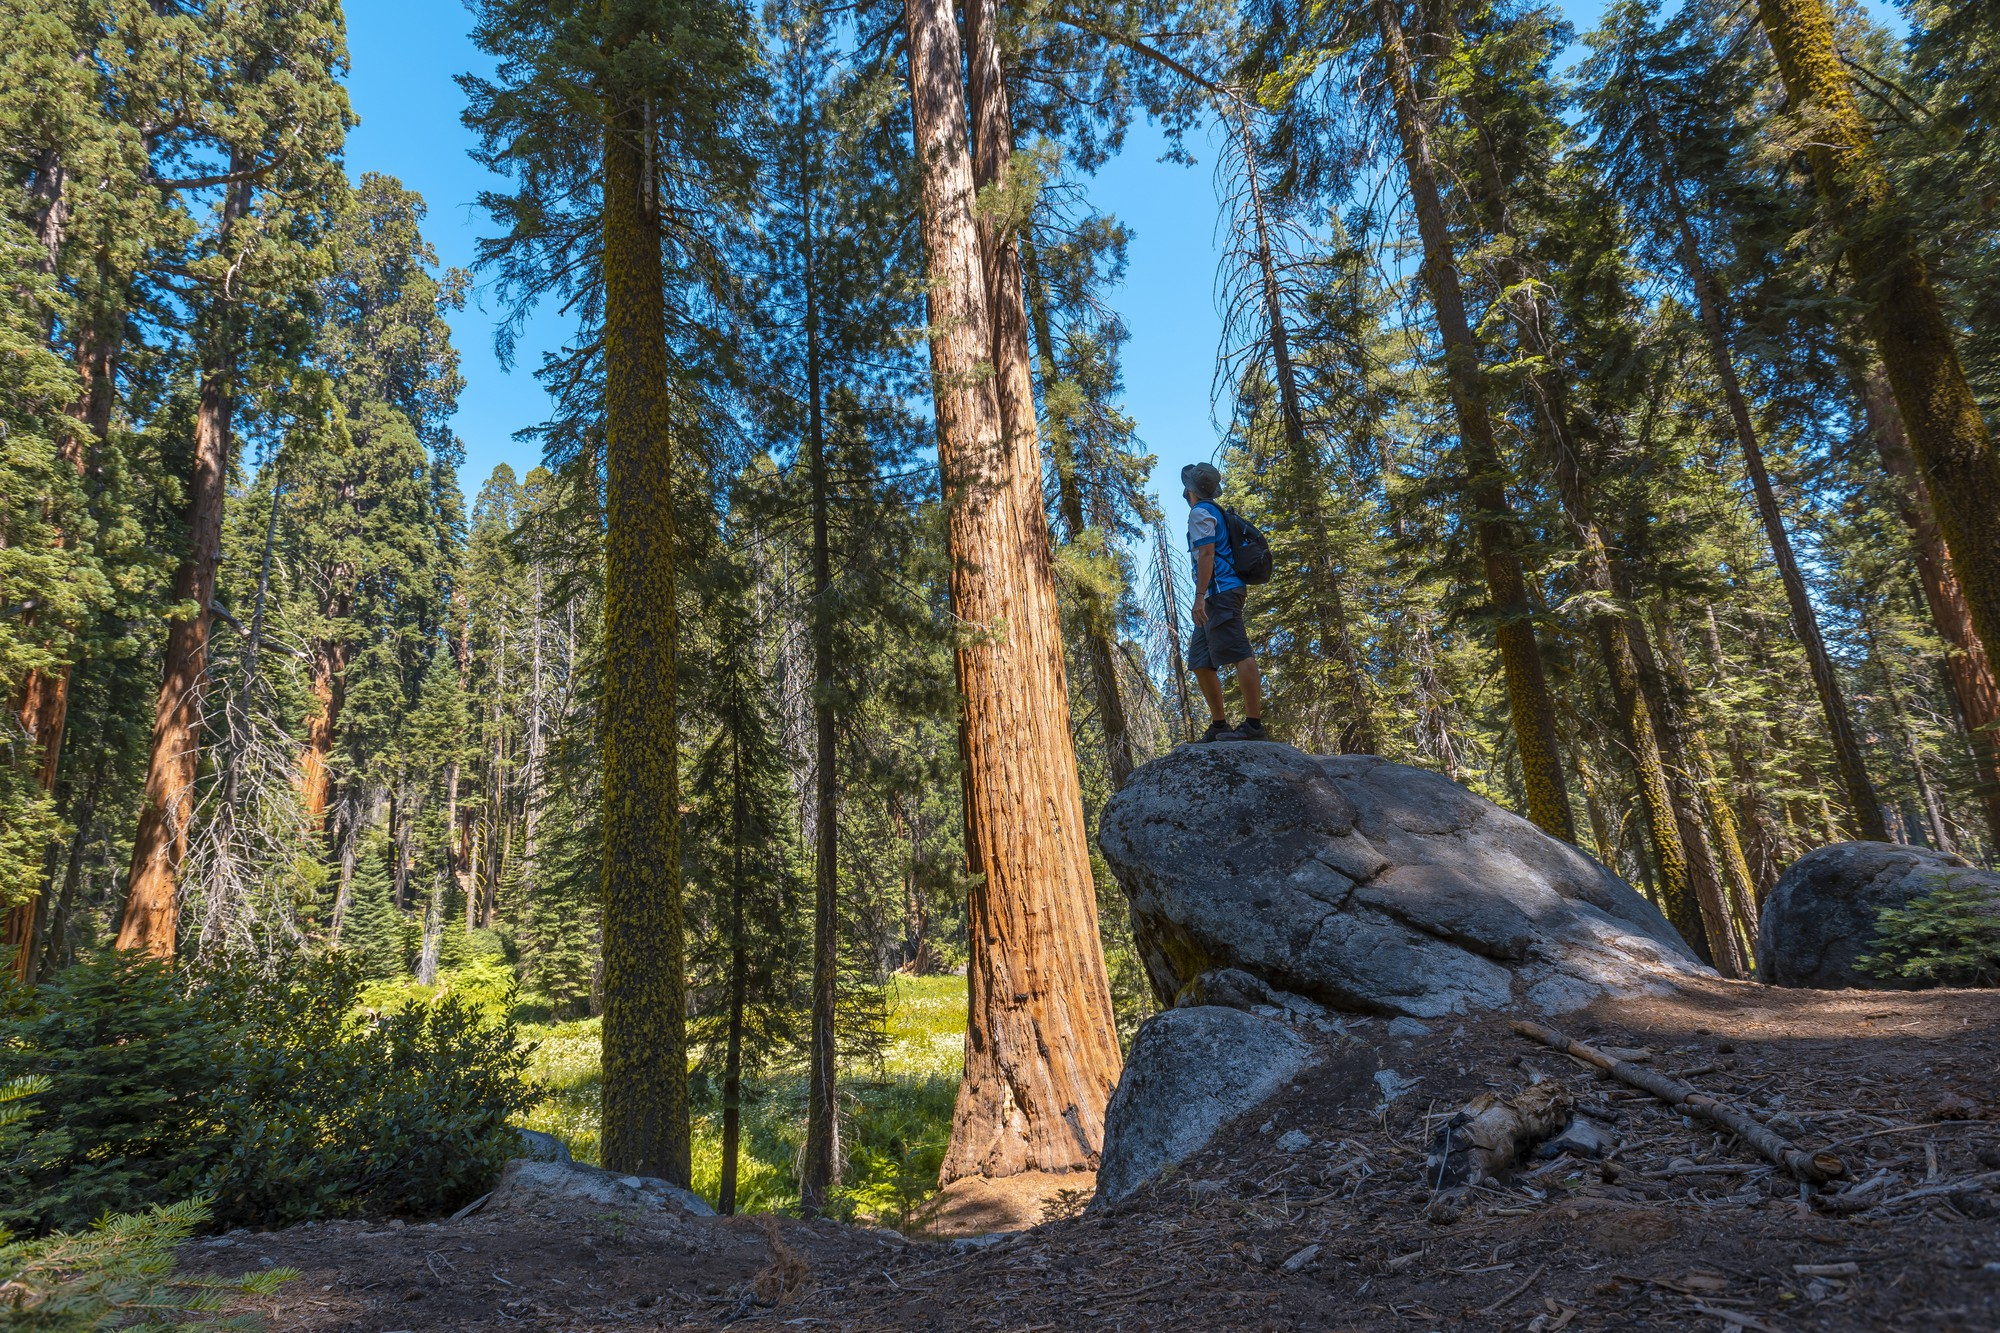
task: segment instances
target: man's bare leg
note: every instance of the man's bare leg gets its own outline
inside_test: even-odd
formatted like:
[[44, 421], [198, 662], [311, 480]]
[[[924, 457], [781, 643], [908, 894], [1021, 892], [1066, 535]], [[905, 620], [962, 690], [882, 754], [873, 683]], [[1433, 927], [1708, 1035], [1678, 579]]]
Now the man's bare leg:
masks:
[[[1261, 678], [1256, 659], [1250, 656], [1235, 665], [1236, 682], [1243, 699], [1247, 719], [1261, 719]], [[1212, 700], [1219, 701], [1221, 696], [1219, 680]], [[1216, 715], [1221, 716], [1219, 708]], [[1215, 673], [1206, 673], [1212, 677]]]
[[1226, 721], [1224, 693], [1218, 672], [1213, 669], [1196, 668], [1195, 672], [1201, 692], [1211, 711], [1212, 719], [1218, 721]]

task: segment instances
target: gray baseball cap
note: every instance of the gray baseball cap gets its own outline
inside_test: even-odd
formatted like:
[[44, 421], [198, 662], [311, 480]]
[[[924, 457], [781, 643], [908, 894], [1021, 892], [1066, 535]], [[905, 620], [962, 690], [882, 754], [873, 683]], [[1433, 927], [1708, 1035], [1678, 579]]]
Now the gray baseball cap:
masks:
[[1185, 465], [1180, 473], [1183, 489], [1192, 491], [1202, 499], [1214, 499], [1221, 490], [1222, 480], [1218, 469], [1211, 464], [1204, 462]]

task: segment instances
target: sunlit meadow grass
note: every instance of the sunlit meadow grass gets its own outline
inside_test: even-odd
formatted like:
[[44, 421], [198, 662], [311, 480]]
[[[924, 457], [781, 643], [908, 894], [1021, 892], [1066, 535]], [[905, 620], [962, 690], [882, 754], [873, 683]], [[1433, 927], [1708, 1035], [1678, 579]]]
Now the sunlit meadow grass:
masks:
[[[962, 1067], [967, 992], [963, 977], [895, 977], [890, 985], [887, 1038], [880, 1064], [855, 1063], [840, 1071], [844, 1181], [834, 1212], [899, 1226], [934, 1191]], [[564, 1140], [579, 1161], [599, 1161], [601, 1019], [522, 1027], [523, 1039], [534, 1044], [530, 1075], [545, 1093], [523, 1123]], [[803, 1061], [745, 1082], [738, 1201], [740, 1211], [782, 1210], [797, 1207], [796, 1166], [804, 1135], [806, 1085]], [[712, 1202], [718, 1196], [721, 1171], [721, 1117], [716, 1088], [697, 1078], [691, 1090], [695, 1105], [692, 1152], [692, 1185]]]

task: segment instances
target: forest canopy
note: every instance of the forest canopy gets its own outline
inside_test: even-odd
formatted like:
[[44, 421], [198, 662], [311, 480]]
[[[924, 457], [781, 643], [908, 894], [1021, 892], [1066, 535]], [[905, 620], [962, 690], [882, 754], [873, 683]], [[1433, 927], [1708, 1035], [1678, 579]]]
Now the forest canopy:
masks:
[[[333, 950], [389, 995], [495, 982], [540, 1021], [602, 1018], [604, 1162], [686, 1183], [692, 1119], [719, 1116], [724, 1209], [733, 1202], [747, 1079], [803, 1066], [797, 1199], [829, 1207], [848, 1167], [840, 1083], [882, 1051], [890, 979], [966, 971], [972, 1029], [944, 1177], [1082, 1165], [1132, 1028], [1156, 1005], [1092, 831], [1110, 793], [1209, 721], [1183, 656], [1198, 589], [1165, 503], [1183, 459], [1155, 459], [1123, 384], [1126, 224], [1095, 200], [1095, 175], [1142, 117], [1212, 174], [1222, 236], [1212, 394], [1225, 500], [1269, 537], [1275, 575], [1247, 601], [1271, 737], [1317, 753], [1364, 752], [1439, 771], [1589, 852], [1639, 887], [1724, 976], [1750, 974], [1758, 905], [1790, 862], [1855, 837], [2000, 858], [2000, 50], [1995, 5], [1909, 0], [1893, 14], [1815, 0], [1615, 2], [1589, 32], [1527, 0], [995, 2], [475, 1], [467, 19], [491, 67], [458, 80], [488, 183], [472, 271], [439, 263], [429, 200], [346, 153], [348, 58], [340, 0], [262, 7], [184, 0], [0, 1], [0, 903], [13, 978], [43, 985], [118, 948], [281, 975]], [[563, 320], [562, 345], [534, 366], [552, 414], [518, 424], [542, 462], [465, 476], [454, 321], [485, 283], [505, 360], [529, 318]], [[1077, 1110], [1075, 1143], [1010, 1107]], [[1071, 1041], [1016, 1068], [1054, 1013]]]

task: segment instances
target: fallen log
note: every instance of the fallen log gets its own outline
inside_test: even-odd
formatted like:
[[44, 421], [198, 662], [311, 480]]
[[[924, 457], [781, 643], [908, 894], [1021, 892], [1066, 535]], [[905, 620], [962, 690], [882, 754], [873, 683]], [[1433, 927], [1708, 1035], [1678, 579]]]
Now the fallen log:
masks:
[[1430, 1149], [1428, 1177], [1433, 1192], [1475, 1186], [1498, 1175], [1525, 1155], [1530, 1148], [1560, 1131], [1572, 1115], [1573, 1103], [1566, 1086], [1554, 1079], [1535, 1084], [1509, 1100], [1490, 1092], [1481, 1094], [1437, 1129]]
[[1537, 1023], [1518, 1019], [1510, 1024], [1513, 1032], [1569, 1055], [1694, 1116], [1731, 1131], [1768, 1159], [1804, 1182], [1822, 1184], [1846, 1175], [1843, 1159], [1829, 1152], [1812, 1153], [1797, 1149], [1753, 1116], [1662, 1072], [1637, 1067]]

